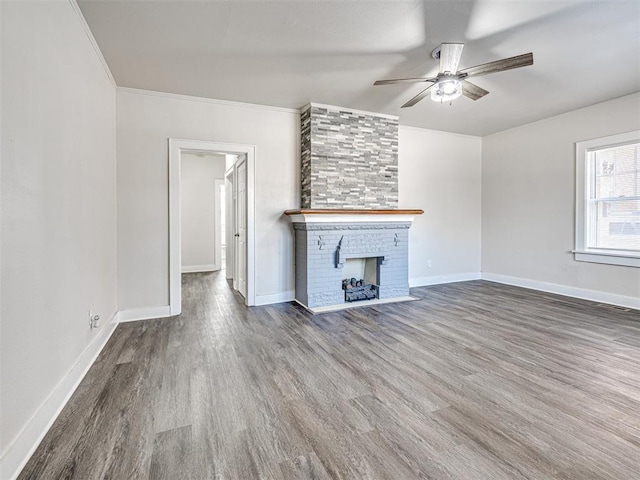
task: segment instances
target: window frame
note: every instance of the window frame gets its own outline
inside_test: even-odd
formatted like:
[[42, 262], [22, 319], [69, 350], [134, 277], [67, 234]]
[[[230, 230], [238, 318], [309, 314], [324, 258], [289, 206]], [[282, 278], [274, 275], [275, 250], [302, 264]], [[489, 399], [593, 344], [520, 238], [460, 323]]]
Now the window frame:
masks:
[[590, 200], [588, 184], [590, 174], [588, 163], [588, 154], [593, 151], [640, 142], [640, 129], [630, 132], [584, 141], [576, 142], [576, 197], [575, 220], [575, 239], [574, 260], [578, 261], [635, 267], [640, 267], [640, 251], [608, 249], [600, 249], [588, 247], [589, 229], [589, 220], [587, 216], [589, 211], [588, 204]]

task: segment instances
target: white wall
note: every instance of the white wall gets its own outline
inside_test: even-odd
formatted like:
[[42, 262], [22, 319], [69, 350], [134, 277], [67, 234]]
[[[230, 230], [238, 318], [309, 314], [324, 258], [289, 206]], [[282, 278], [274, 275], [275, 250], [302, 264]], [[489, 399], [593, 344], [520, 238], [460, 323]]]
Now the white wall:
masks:
[[[0, 394], [0, 442], [2, 478], [9, 478], [24, 455], [37, 439], [75, 381], [81, 373], [73, 367], [91, 351], [110, 328], [107, 324], [116, 312], [116, 225], [115, 88], [90, 40], [74, 3], [67, 1], [50, 2], [0, 2], [2, 61], [1, 99], [2, 109], [1, 158], [2, 166], [1, 269], [2, 297], [0, 355], [2, 370]], [[103, 327], [91, 331], [87, 320], [89, 308], [102, 317]]]
[[[415, 286], [478, 278], [480, 273], [481, 223], [481, 157], [482, 141], [480, 137], [468, 136], [401, 126], [399, 130], [399, 208], [422, 208], [425, 213], [417, 217], [409, 232], [409, 278], [411, 286]], [[428, 268], [428, 259], [433, 266]]]
[[[300, 166], [299, 113], [290, 111], [127, 89], [117, 89], [118, 137], [118, 297], [120, 310], [168, 305], [168, 217], [167, 138], [253, 144], [257, 146], [256, 177], [256, 302], [281, 301], [293, 298], [294, 282], [292, 228], [282, 211], [300, 206]], [[481, 138], [406, 127], [400, 127], [399, 186], [401, 207], [423, 208], [426, 213], [417, 219], [410, 232], [410, 278], [413, 285], [478, 277], [480, 270], [480, 190]], [[427, 268], [427, 259], [432, 259], [433, 268]]]
[[212, 271], [216, 265], [221, 269], [221, 259], [216, 259], [215, 243], [216, 231], [216, 211], [220, 200], [216, 198], [215, 180], [224, 180], [225, 166], [225, 155], [199, 155], [188, 153], [182, 153], [181, 158], [181, 266], [183, 271]]
[[570, 252], [574, 247], [575, 169], [575, 142], [640, 129], [640, 94], [635, 94], [571, 112], [483, 138], [483, 165], [482, 188], [483, 195], [482, 270], [486, 273], [632, 297], [640, 298], [640, 269], [574, 261]]
[[277, 298], [292, 299], [294, 264], [292, 227], [282, 211], [300, 206], [300, 178], [299, 113], [288, 110], [238, 104], [124, 89], [117, 90], [118, 216], [118, 301], [121, 310], [168, 305], [168, 138], [256, 145], [256, 163], [255, 213], [256, 221], [256, 302]]

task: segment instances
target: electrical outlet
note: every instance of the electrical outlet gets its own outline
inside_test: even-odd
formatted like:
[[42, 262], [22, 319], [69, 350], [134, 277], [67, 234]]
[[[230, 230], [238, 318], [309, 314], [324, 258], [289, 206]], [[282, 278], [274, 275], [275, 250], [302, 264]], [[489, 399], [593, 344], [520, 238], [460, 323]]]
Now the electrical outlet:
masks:
[[96, 314], [96, 315], [93, 314], [91, 310], [89, 310], [89, 324], [91, 329], [100, 327], [99, 326], [100, 316]]
[[427, 268], [432, 268], [432, 261], [430, 258], [427, 262]]

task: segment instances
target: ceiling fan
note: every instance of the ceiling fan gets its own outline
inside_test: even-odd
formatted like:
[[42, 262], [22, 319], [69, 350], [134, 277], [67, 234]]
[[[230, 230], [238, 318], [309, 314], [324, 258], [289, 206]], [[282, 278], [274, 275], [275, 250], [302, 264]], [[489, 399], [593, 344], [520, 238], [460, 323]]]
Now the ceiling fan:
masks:
[[429, 86], [403, 105], [402, 108], [411, 107], [430, 94], [432, 100], [439, 102], [449, 102], [463, 95], [476, 101], [490, 92], [469, 82], [465, 79], [475, 76], [479, 76], [532, 65], [533, 61], [533, 53], [528, 53], [460, 70], [457, 70], [464, 44], [460, 43], [443, 43], [431, 53], [433, 57], [440, 60], [440, 73], [434, 78], [410, 78], [378, 80], [373, 85], [382, 85], [402, 83], [409, 83], [432, 82]]

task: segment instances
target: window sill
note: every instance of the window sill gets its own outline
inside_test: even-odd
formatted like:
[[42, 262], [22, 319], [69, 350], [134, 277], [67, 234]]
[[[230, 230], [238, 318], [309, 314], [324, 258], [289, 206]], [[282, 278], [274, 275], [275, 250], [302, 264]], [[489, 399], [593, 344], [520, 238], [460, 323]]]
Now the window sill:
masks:
[[617, 251], [615, 252], [604, 250], [573, 250], [575, 260], [585, 262], [606, 264], [623, 266], [640, 267], [640, 254], [621, 252]]

